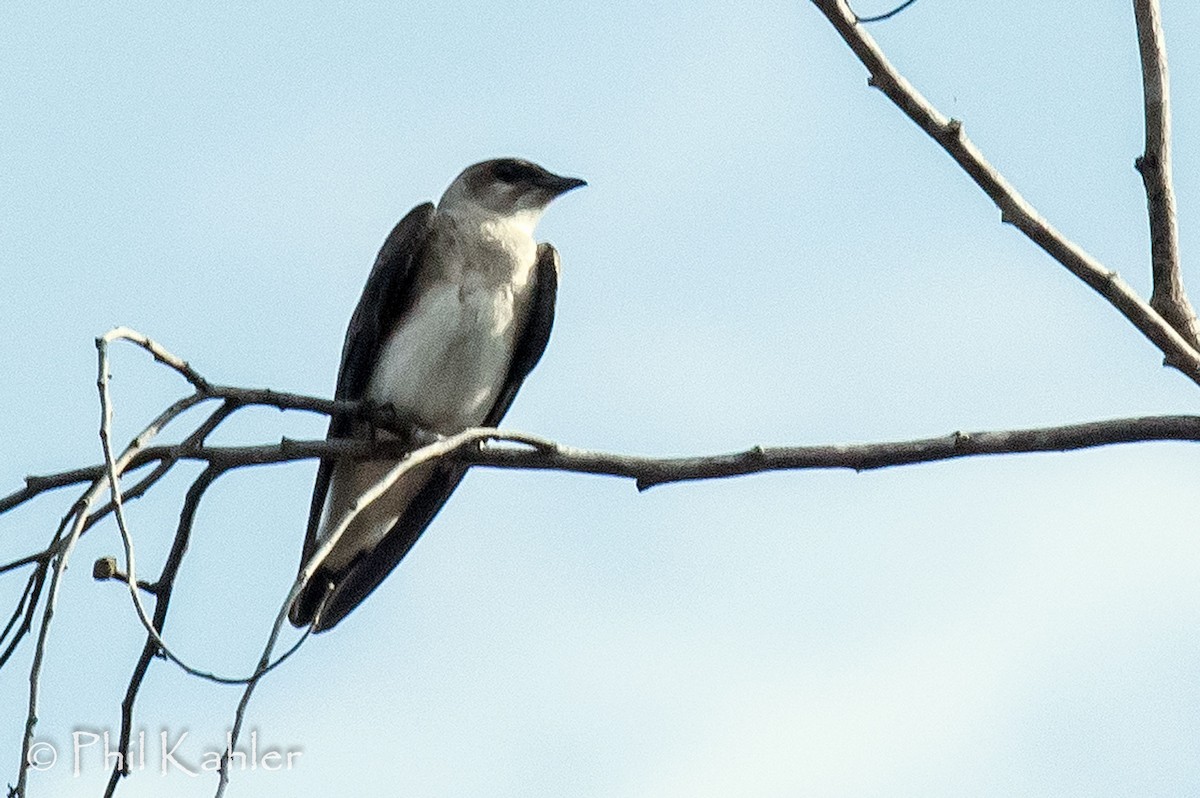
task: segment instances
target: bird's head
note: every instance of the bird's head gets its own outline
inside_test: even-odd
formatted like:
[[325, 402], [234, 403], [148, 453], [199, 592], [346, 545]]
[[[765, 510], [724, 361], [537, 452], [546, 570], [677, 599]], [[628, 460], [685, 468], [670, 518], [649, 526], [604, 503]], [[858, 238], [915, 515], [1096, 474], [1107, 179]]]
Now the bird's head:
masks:
[[586, 181], [576, 178], [559, 176], [530, 161], [513, 158], [502, 158], [485, 161], [468, 167], [450, 184], [438, 204], [439, 211], [462, 212], [512, 218], [527, 218], [531, 229], [553, 199], [573, 189], [586, 185]]

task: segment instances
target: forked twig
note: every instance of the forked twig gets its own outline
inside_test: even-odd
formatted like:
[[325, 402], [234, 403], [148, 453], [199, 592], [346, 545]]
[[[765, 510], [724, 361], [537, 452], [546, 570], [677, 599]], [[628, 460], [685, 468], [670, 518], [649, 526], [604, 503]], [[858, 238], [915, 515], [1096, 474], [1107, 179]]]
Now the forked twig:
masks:
[[964, 132], [961, 122], [943, 115], [893, 67], [869, 33], [861, 26], [845, 0], [812, 0], [868, 70], [870, 85], [879, 89], [913, 121], [945, 150], [1000, 209], [1002, 221], [1013, 225], [1057, 261], [1103, 297], [1161, 350], [1167, 363], [1200, 385], [1200, 351], [1114, 271], [1109, 269], [1056, 229], [992, 166]]

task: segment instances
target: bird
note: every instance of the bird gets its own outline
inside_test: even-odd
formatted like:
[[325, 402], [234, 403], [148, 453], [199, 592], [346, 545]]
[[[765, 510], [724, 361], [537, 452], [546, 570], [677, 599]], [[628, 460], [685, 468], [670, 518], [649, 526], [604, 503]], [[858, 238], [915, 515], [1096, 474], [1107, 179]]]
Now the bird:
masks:
[[[554, 198], [587, 184], [580, 178], [559, 176], [528, 160], [505, 157], [468, 166], [449, 185], [437, 203], [419, 204], [400, 220], [382, 244], [346, 332], [334, 399], [393, 408], [397, 416], [424, 430], [449, 436], [473, 426], [497, 426], [546, 348], [554, 319], [560, 263], [554, 246], [534, 240], [534, 228]], [[429, 462], [412, 469], [355, 517], [288, 608], [291, 624], [321, 632], [334, 627], [372, 592], [402, 560], [456, 488], [466, 469], [455, 463]], [[323, 458], [318, 467], [302, 554], [301, 571], [364, 492], [392, 469], [398, 461]], [[359, 418], [333, 414], [326, 438], [368, 439], [390, 435]]]

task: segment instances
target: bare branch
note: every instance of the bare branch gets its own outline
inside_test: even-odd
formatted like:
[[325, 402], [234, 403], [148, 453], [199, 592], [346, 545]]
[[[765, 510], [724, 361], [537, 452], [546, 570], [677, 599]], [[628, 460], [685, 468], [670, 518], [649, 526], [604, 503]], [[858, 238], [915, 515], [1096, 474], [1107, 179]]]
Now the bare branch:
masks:
[[1144, 182], [1147, 200], [1151, 242], [1153, 289], [1150, 304], [1195, 347], [1200, 347], [1200, 334], [1197, 329], [1196, 315], [1186, 295], [1181, 276], [1176, 208], [1172, 177], [1171, 146], [1171, 120], [1168, 67], [1159, 0], [1133, 0], [1142, 72], [1145, 124], [1145, 152], [1134, 163]]
[[1200, 352], [1114, 271], [1108, 269], [1049, 224], [986, 159], [976, 146], [965, 134], [959, 121], [945, 117], [892, 66], [871, 36], [859, 24], [845, 0], [812, 0], [870, 72], [869, 84], [879, 89], [945, 150], [1000, 209], [1002, 221], [1014, 225], [1032, 241], [1108, 301], [1163, 352], [1166, 362], [1200, 385]]
[[479, 451], [462, 450], [454, 456], [462, 463], [493, 467], [556, 470], [634, 478], [639, 490], [667, 483], [730, 477], [779, 470], [848, 469], [856, 472], [975, 456], [1074, 450], [1135, 441], [1200, 440], [1200, 416], [1177, 416], [1122, 419], [1056, 427], [1000, 431], [957, 432], [941, 437], [899, 442], [782, 447], [754, 447], [741, 452], [711, 456], [667, 458], [642, 457], [560, 447], [549, 451], [522, 450], [505, 447], [486, 447]]
[[[672, 482], [740, 476], [765, 471], [815, 469], [846, 469], [861, 471], [972, 456], [1064, 451], [1122, 443], [1162, 441], [1200, 441], [1200, 416], [1175, 415], [1116, 419], [1061, 426], [997, 431], [959, 432], [940, 437], [896, 442], [766, 447], [756, 446], [738, 453], [666, 458], [580, 449], [518, 433], [478, 429], [494, 442], [520, 443], [530, 448], [491, 445], [459, 448], [444, 455], [466, 465], [533, 470], [553, 470], [633, 478], [643, 487]], [[253, 446], [148, 446], [130, 459], [136, 465], [165, 459], [201, 461], [223, 469], [332, 457], [398, 459], [411, 450], [411, 444], [394, 440], [371, 441], [354, 439], [310, 440], [284, 440], [279, 443]], [[103, 475], [103, 465], [52, 475], [82, 481]]]

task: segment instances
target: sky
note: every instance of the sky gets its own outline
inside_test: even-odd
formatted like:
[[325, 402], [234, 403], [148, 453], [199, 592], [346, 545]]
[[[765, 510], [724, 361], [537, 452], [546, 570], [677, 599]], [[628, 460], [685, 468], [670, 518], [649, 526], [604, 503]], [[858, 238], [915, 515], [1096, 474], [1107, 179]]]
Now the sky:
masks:
[[[496, 3], [7, 3], [0, 17], [0, 464], [0, 494], [19, 488], [23, 477], [100, 461], [93, 337], [122, 324], [153, 337], [215, 382], [329, 396], [333, 388], [344, 329], [376, 251], [394, 222], [476, 160], [515, 154], [590, 183], [553, 204], [537, 232], [558, 247], [564, 266], [553, 339], [504, 423], [575, 446], [657, 455], [720, 453], [754, 446], [878, 441], [1196, 410], [1198, 395], [1121, 316], [1018, 234], [949, 159], [865, 81], [865, 71], [811, 3]], [[387, 582], [333, 631], [315, 637], [259, 687], [247, 715], [261, 751], [297, 752], [290, 769], [235, 772], [228, 795], [492, 796], [1101, 796], [1194, 794], [1200, 787], [1200, 543], [1194, 445], [1150, 444], [1071, 453], [964, 460], [865, 473], [791, 472], [637, 490], [627, 480], [559, 473], [475, 470]], [[894, 62], [1057, 227], [1144, 293], [1150, 284], [1145, 197], [1132, 161], [1142, 147], [1141, 88], [1131, 4], [923, 2], [871, 30]], [[171, 608], [166, 638], [192, 664], [230, 676], [250, 672], [297, 567], [315, 464], [301, 463], [231, 472], [206, 497]], [[108, 775], [97, 745], [82, 749], [74, 774], [72, 742], [119, 731], [119, 704], [143, 637], [125, 590], [89, 578], [93, 559], [121, 552], [115, 528], [91, 530], [72, 557], [48, 645], [37, 736], [59, 759], [30, 780], [30, 796], [99, 796]], [[212, 795], [215, 778], [161, 770], [162, 734], [187, 765], [222, 747], [240, 691], [199, 681], [156, 661], [136, 706], [148, 764], [120, 787], [118, 796]], [[1190, 46], [1200, 7], [1167, 2], [1181, 245], [1188, 283], [1200, 216], [1200, 51]], [[130, 347], [113, 353], [116, 438], [125, 439], [188, 387]], [[141, 576], [157, 572], [195, 467], [184, 467], [129, 510]], [[60, 490], [0, 519], [0, 561], [41, 549], [76, 494]], [[0, 774], [16, 780], [32, 644], [0, 671]], [[320, 417], [261, 410], [237, 417], [216, 440], [249, 444], [324, 435]], [[25, 580], [0, 575], [0, 604], [10, 607]], [[860, 15], [886, 11], [890, 3], [860, 0]]]

